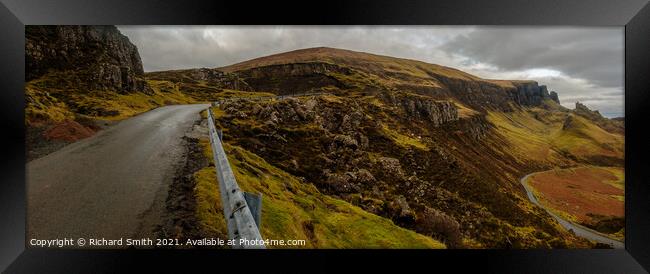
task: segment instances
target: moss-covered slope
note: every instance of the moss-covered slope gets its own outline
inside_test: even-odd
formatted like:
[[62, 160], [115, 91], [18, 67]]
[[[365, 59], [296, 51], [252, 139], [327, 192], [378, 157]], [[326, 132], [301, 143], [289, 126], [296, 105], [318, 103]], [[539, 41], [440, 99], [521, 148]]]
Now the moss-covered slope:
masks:
[[[263, 194], [261, 235], [266, 239], [279, 240], [306, 240], [306, 246], [271, 246], [271, 248], [431, 248], [445, 248], [445, 245], [431, 238], [397, 226], [390, 220], [367, 212], [360, 208], [342, 200], [323, 194], [312, 184], [276, 168], [258, 156], [238, 146], [225, 145], [225, 149], [239, 185], [244, 191]], [[195, 172], [197, 203], [197, 215], [204, 229], [226, 231], [225, 222], [223, 218], [218, 186], [213, 165]], [[202, 139], [205, 157], [212, 159], [212, 151], [207, 139]]]

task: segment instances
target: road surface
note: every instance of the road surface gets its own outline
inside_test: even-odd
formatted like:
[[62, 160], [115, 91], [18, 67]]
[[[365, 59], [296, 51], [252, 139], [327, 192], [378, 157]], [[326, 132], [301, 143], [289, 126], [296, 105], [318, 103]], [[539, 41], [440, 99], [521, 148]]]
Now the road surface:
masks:
[[565, 219], [554, 213], [542, 205], [537, 199], [534, 195], [531, 188], [527, 183], [528, 177], [536, 173], [531, 173], [521, 178], [520, 182], [524, 187], [528, 196], [529, 200], [538, 206], [544, 209], [565, 228], [568, 230], [572, 230], [576, 235], [597, 242], [607, 244], [613, 247], [613, 248], [622, 249], [624, 248], [624, 243], [615, 239], [610, 238], [603, 234]]
[[199, 118], [199, 112], [209, 106], [205, 104], [198, 105], [177, 105], [161, 107], [120, 122], [93, 136], [67, 146], [58, 151], [27, 163], [26, 170], [28, 204], [27, 211], [28, 239], [53, 239], [89, 237], [111, 239], [141, 237], [153, 237], [152, 231], [161, 221], [168, 189], [183, 153], [182, 136]]

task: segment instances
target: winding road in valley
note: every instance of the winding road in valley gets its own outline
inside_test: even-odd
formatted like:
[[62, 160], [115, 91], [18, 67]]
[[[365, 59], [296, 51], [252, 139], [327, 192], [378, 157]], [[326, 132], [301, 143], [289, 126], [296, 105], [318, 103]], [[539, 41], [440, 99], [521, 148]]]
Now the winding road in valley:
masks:
[[184, 151], [182, 137], [200, 117], [200, 111], [207, 108], [208, 104], [178, 105], [161, 107], [122, 121], [88, 138], [69, 145], [53, 153], [27, 163], [26, 167], [27, 189], [27, 226], [28, 240], [33, 239], [92, 238], [120, 239], [118, 238], [152, 237], [153, 229], [162, 221], [168, 189]]
[[530, 176], [540, 172], [535, 172], [527, 175], [520, 179], [521, 184], [523, 185], [526, 191], [528, 197], [531, 202], [540, 207], [544, 209], [565, 228], [568, 230], [572, 230], [577, 236], [583, 237], [596, 242], [607, 244], [615, 248], [620, 249], [624, 248], [624, 243], [615, 239], [610, 238], [603, 234], [568, 220], [564, 219], [547, 208], [542, 205], [537, 199], [533, 193], [531, 186], [528, 185], [527, 181]]

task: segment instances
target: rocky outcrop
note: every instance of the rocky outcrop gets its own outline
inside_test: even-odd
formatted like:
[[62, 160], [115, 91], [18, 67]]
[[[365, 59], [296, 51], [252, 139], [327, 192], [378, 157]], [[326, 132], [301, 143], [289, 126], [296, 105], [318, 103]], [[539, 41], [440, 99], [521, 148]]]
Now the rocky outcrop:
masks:
[[550, 99], [554, 101], [559, 104], [560, 104], [560, 102], [557, 92], [553, 91], [551, 91], [550, 94]]
[[572, 115], [568, 115], [565, 119], [563, 123], [562, 130], [568, 130], [573, 127], [574, 121], [574, 117]]
[[388, 214], [391, 215], [391, 218], [402, 224], [410, 224], [414, 222], [416, 218], [415, 213], [411, 208], [408, 203], [406, 199], [403, 195], [398, 195], [397, 197], [388, 203]]
[[212, 82], [213, 81], [220, 81], [225, 75], [225, 73], [217, 70], [205, 68], [201, 68], [197, 69], [192, 69], [188, 70], [190, 77], [195, 80]]
[[268, 77], [270, 72], [279, 77], [282, 76], [301, 76], [317, 74], [325, 74], [329, 72], [336, 72], [348, 75], [352, 71], [348, 68], [328, 63], [320, 62], [308, 62], [306, 63], [294, 63], [259, 67], [238, 72], [243, 76], [254, 78]]
[[589, 119], [592, 120], [599, 120], [604, 118], [600, 113], [598, 110], [593, 110], [595, 111], [590, 110], [587, 106], [579, 102], [576, 102], [574, 112], [579, 115]]
[[513, 84], [516, 88], [516, 92], [513, 99], [520, 104], [526, 106], [537, 106], [542, 104], [543, 100], [550, 99], [554, 101], [559, 104], [559, 99], [557, 93], [554, 91], [549, 92], [545, 85], [538, 85], [538, 83], [534, 81], [518, 82], [514, 80]]
[[401, 165], [399, 160], [394, 158], [386, 157], [382, 157], [379, 159], [379, 163], [382, 168], [383, 171], [394, 176], [396, 176], [400, 177], [404, 175], [404, 172]]
[[196, 69], [190, 69], [167, 71], [148, 72], [146, 75], [147, 79], [167, 81], [175, 83], [189, 84], [191, 85], [183, 85], [187, 91], [189, 86], [194, 86], [207, 87], [219, 89], [226, 89], [246, 91], [252, 91], [252, 88], [241, 78], [237, 74], [224, 72], [217, 69], [203, 68]]
[[475, 140], [480, 140], [486, 137], [488, 133], [492, 128], [492, 124], [488, 122], [484, 116], [477, 115], [465, 119], [459, 120], [456, 126], [465, 134]]
[[585, 118], [593, 122], [603, 129], [609, 132], [613, 133], [624, 134], [625, 131], [624, 120], [618, 119], [609, 119], [602, 116], [598, 110], [591, 110], [585, 105], [579, 102], [576, 102], [575, 107], [573, 111], [575, 114]]
[[330, 86], [344, 88], [347, 86], [329, 74], [334, 73], [345, 75], [349, 75], [353, 72], [348, 68], [339, 66], [333, 64], [317, 62], [309, 62], [307, 63], [295, 63], [264, 66], [236, 72], [236, 74], [255, 90], [260, 91], [270, 91], [282, 95], [307, 92]]
[[202, 68], [198, 69], [194, 69], [190, 70], [190, 74], [193, 79], [200, 81], [205, 81], [208, 85], [216, 87], [230, 89], [234, 90], [251, 91], [251, 87], [244, 81], [235, 74], [230, 73], [226, 73], [215, 69]]
[[383, 100], [390, 104], [401, 108], [405, 113], [407, 118], [429, 121], [436, 127], [445, 123], [458, 120], [459, 119], [458, 110], [452, 102], [446, 101], [435, 100], [431, 98], [417, 95], [391, 92], [385, 92], [380, 95]]
[[406, 111], [409, 116], [426, 119], [432, 122], [435, 127], [446, 122], [453, 121], [458, 119], [458, 111], [452, 103], [448, 101], [417, 100], [406, 100], [402, 102], [402, 106]]
[[136, 46], [132, 44], [126, 36], [122, 35], [115, 26], [26, 26], [25, 30], [26, 38], [25, 44], [26, 80], [29, 81], [40, 77], [52, 71], [66, 71], [66, 73], [74, 72], [75, 76], [80, 80], [79, 85], [92, 90], [114, 90], [122, 93], [151, 91], [144, 79], [144, 73], [142, 63]]

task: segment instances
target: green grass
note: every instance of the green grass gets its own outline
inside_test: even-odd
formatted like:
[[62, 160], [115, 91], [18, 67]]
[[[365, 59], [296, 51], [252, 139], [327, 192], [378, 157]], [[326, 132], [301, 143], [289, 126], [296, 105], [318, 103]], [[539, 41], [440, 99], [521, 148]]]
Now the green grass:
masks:
[[[25, 92], [27, 101], [25, 110], [27, 123], [43, 121], [60, 122], [67, 119], [73, 119], [75, 115], [81, 114], [90, 118], [109, 120], [121, 120], [157, 107], [172, 104], [181, 104], [196, 103], [196, 100], [180, 91], [174, 85], [164, 81], [149, 81], [153, 91], [152, 95], [139, 92], [134, 92], [125, 94], [109, 90], [82, 90], [74, 86], [53, 81], [67, 81], [71, 79], [57, 79], [62, 76], [57, 73], [26, 83]], [[78, 113], [80, 109], [84, 109], [83, 113]], [[107, 116], [108, 112], [114, 112]]]
[[[558, 152], [571, 154], [578, 158], [585, 158], [593, 156], [605, 156], [623, 159], [623, 148], [624, 136], [607, 132], [593, 123], [579, 116], [571, 115], [573, 120], [569, 128], [562, 128], [567, 114], [560, 112], [549, 112], [534, 108], [525, 110], [517, 110], [510, 113], [494, 112], [489, 112], [487, 118], [496, 127], [497, 131], [510, 145], [507, 149], [508, 153], [515, 156], [522, 162], [533, 160], [556, 165], [563, 157]], [[535, 113], [542, 118], [535, 118]]]
[[194, 189], [196, 204], [196, 213], [197, 219], [202, 230], [206, 232], [210, 235], [227, 235], [227, 227], [223, 213], [221, 203], [214, 167], [207, 167], [200, 170], [194, 174], [194, 178], [197, 182]]
[[27, 85], [25, 89], [26, 104], [25, 109], [25, 115], [26, 123], [37, 123], [43, 121], [49, 121], [60, 122], [67, 119], [74, 119], [74, 113], [70, 111], [67, 105], [63, 102], [52, 96], [50, 93], [43, 89], [35, 88], [29, 85]]
[[121, 94], [109, 91], [91, 92], [92, 96], [84, 95], [73, 95], [73, 99], [79, 107], [96, 108], [100, 107], [109, 110], [114, 110], [120, 113], [113, 116], [89, 115], [94, 118], [109, 120], [121, 120], [152, 109], [161, 106], [173, 104], [185, 104], [196, 103], [195, 100], [179, 92], [165, 94], [157, 93], [150, 95], [138, 92], [126, 94]]
[[624, 138], [620, 135], [609, 133], [582, 117], [573, 114], [571, 126], [567, 129], [560, 131], [554, 137], [553, 144], [560, 149], [576, 155], [595, 155], [599, 154], [623, 158], [623, 144]]
[[556, 123], [555, 125], [549, 125], [537, 120], [526, 112], [521, 111], [512, 113], [492, 112], [488, 112], [487, 119], [495, 126], [498, 133], [502, 135], [503, 139], [510, 143], [511, 146], [505, 148], [509, 154], [515, 156], [522, 162], [532, 159], [540, 161], [548, 161], [553, 162], [556, 157], [551, 149], [550, 139], [549, 137], [553, 130], [557, 130], [560, 125]]
[[403, 147], [407, 147], [411, 146], [423, 150], [427, 151], [430, 149], [426, 145], [419, 140], [402, 134], [395, 130], [390, 128], [384, 124], [382, 127], [382, 132], [397, 144]]

